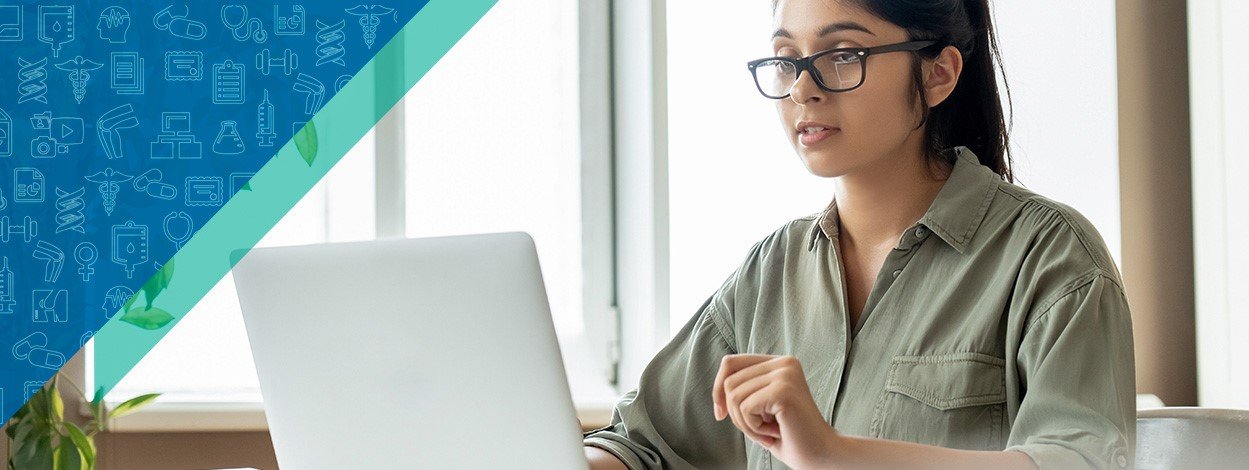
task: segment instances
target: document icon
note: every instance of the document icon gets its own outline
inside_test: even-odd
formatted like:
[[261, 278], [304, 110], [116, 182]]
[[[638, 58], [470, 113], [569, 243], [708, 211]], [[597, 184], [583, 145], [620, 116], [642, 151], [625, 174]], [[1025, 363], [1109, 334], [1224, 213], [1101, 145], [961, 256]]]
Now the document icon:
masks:
[[127, 95], [144, 93], [143, 68], [143, 59], [139, 58], [138, 54], [133, 52], [113, 52], [111, 56], [111, 67], [110, 86], [119, 94]]
[[227, 59], [224, 63], [213, 65], [213, 103], [220, 104], [244, 104], [245, 89], [244, 85], [245, 69], [243, 65]]

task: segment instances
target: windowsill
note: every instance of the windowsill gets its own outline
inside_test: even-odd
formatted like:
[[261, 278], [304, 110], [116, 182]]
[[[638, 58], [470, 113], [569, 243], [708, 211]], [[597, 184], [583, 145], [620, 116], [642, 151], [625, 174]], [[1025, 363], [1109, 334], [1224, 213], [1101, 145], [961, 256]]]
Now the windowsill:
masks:
[[[113, 420], [109, 432], [234, 432], [267, 431], [268, 427], [262, 403], [257, 401], [239, 402], [171, 401], [165, 402], [158, 400], [139, 410]], [[575, 398], [576, 413], [584, 428], [590, 429], [607, 425], [610, 419], [615, 397]], [[119, 403], [108, 402], [111, 408]], [[87, 410], [83, 408], [82, 413], [86, 414]]]

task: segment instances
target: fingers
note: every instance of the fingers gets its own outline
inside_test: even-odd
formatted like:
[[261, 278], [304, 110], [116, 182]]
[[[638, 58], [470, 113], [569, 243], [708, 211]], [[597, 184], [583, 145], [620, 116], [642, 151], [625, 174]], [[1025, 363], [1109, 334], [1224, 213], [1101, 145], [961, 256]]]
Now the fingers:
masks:
[[[769, 434], [762, 427], [767, 410], [753, 410], [744, 406], [747, 400], [753, 398], [758, 400], [766, 387], [779, 382], [781, 370], [770, 370], [749, 378], [739, 384], [733, 384], [735, 378], [746, 374], [750, 369], [746, 369], [726, 380], [727, 397], [727, 405], [737, 424], [743, 431], [756, 436], [765, 436]], [[778, 434], [771, 437], [780, 437]], [[769, 419], [773, 418], [768, 414]]]
[[713, 383], [713, 410], [716, 421], [722, 420], [727, 414], [724, 385], [725, 380], [741, 369], [770, 360], [776, 356], [752, 354], [731, 354], [723, 356], [720, 368]]
[[781, 413], [777, 406], [786, 391], [787, 383], [774, 381], [748, 396], [744, 397], [738, 407], [748, 424], [752, 428], [752, 432], [764, 438], [760, 443], [770, 444], [772, 440], [781, 438], [777, 414]]

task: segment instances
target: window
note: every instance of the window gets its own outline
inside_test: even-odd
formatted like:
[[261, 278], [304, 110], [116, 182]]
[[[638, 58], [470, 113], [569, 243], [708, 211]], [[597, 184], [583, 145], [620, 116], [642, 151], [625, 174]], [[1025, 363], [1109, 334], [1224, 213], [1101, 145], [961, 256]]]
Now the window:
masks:
[[[773, 24], [768, 2], [720, 2], [712, 0], [667, 1], [668, 133], [671, 293], [670, 330], [675, 333], [743, 260], [749, 247], [791, 219], [822, 210], [831, 200], [834, 182], [809, 175], [786, 138], [773, 103], [756, 92], [744, 62], [772, 54], [770, 40]], [[1015, 117], [1012, 138], [1016, 172], [1026, 188], [1075, 207], [1095, 224], [1118, 262], [1120, 249], [1114, 2], [1106, 0], [1066, 6], [1021, 2], [998, 3], [994, 18], [1013, 96]], [[1082, 71], [1080, 80], [1055, 81], [1049, 51], [1062, 50], [1065, 69]], [[1052, 28], [1059, 23], [1080, 34], [1054, 36]], [[716, 21], [705, 21], [712, 10]]]
[[[403, 218], [408, 237], [522, 230], [534, 235], [555, 324], [575, 398], [582, 403], [600, 404], [615, 399], [602, 366], [606, 347], [586, 334], [587, 322], [607, 323], [607, 304], [588, 310], [586, 291], [610, 292], [611, 278], [583, 268], [588, 250], [600, 257], [612, 247], [608, 236], [585, 240], [583, 193], [579, 80], [579, 19], [576, 1], [537, 2], [501, 0], [412, 89], [386, 119], [396, 120], [377, 128], [398, 129], [400, 136], [371, 131], [257, 246], [291, 245], [372, 239], [396, 212]], [[226, 276], [109, 394], [110, 401], [159, 390], [168, 402], [259, 402], [259, 388], [231, 276]], [[394, 194], [380, 194], [375, 172], [383, 164], [407, 169], [401, 185]], [[594, 197], [593, 210], [611, 212], [610, 199]]]
[[[144, 393], [161, 392], [163, 402], [260, 402], [259, 386], [232, 278], [228, 273], [108, 394], [106, 400], [119, 401]], [[374, 237], [373, 167], [374, 145], [373, 132], [369, 132], [256, 246], [280, 246], [370, 239]]]

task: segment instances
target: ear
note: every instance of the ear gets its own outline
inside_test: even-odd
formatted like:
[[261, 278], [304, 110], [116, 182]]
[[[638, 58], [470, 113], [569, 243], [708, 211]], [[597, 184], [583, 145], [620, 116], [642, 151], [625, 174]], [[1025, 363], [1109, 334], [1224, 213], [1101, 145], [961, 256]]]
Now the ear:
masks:
[[925, 98], [929, 107], [934, 107], [943, 102], [955, 89], [962, 71], [963, 65], [962, 55], [955, 46], [946, 46], [937, 57], [929, 61], [925, 61], [924, 71]]

